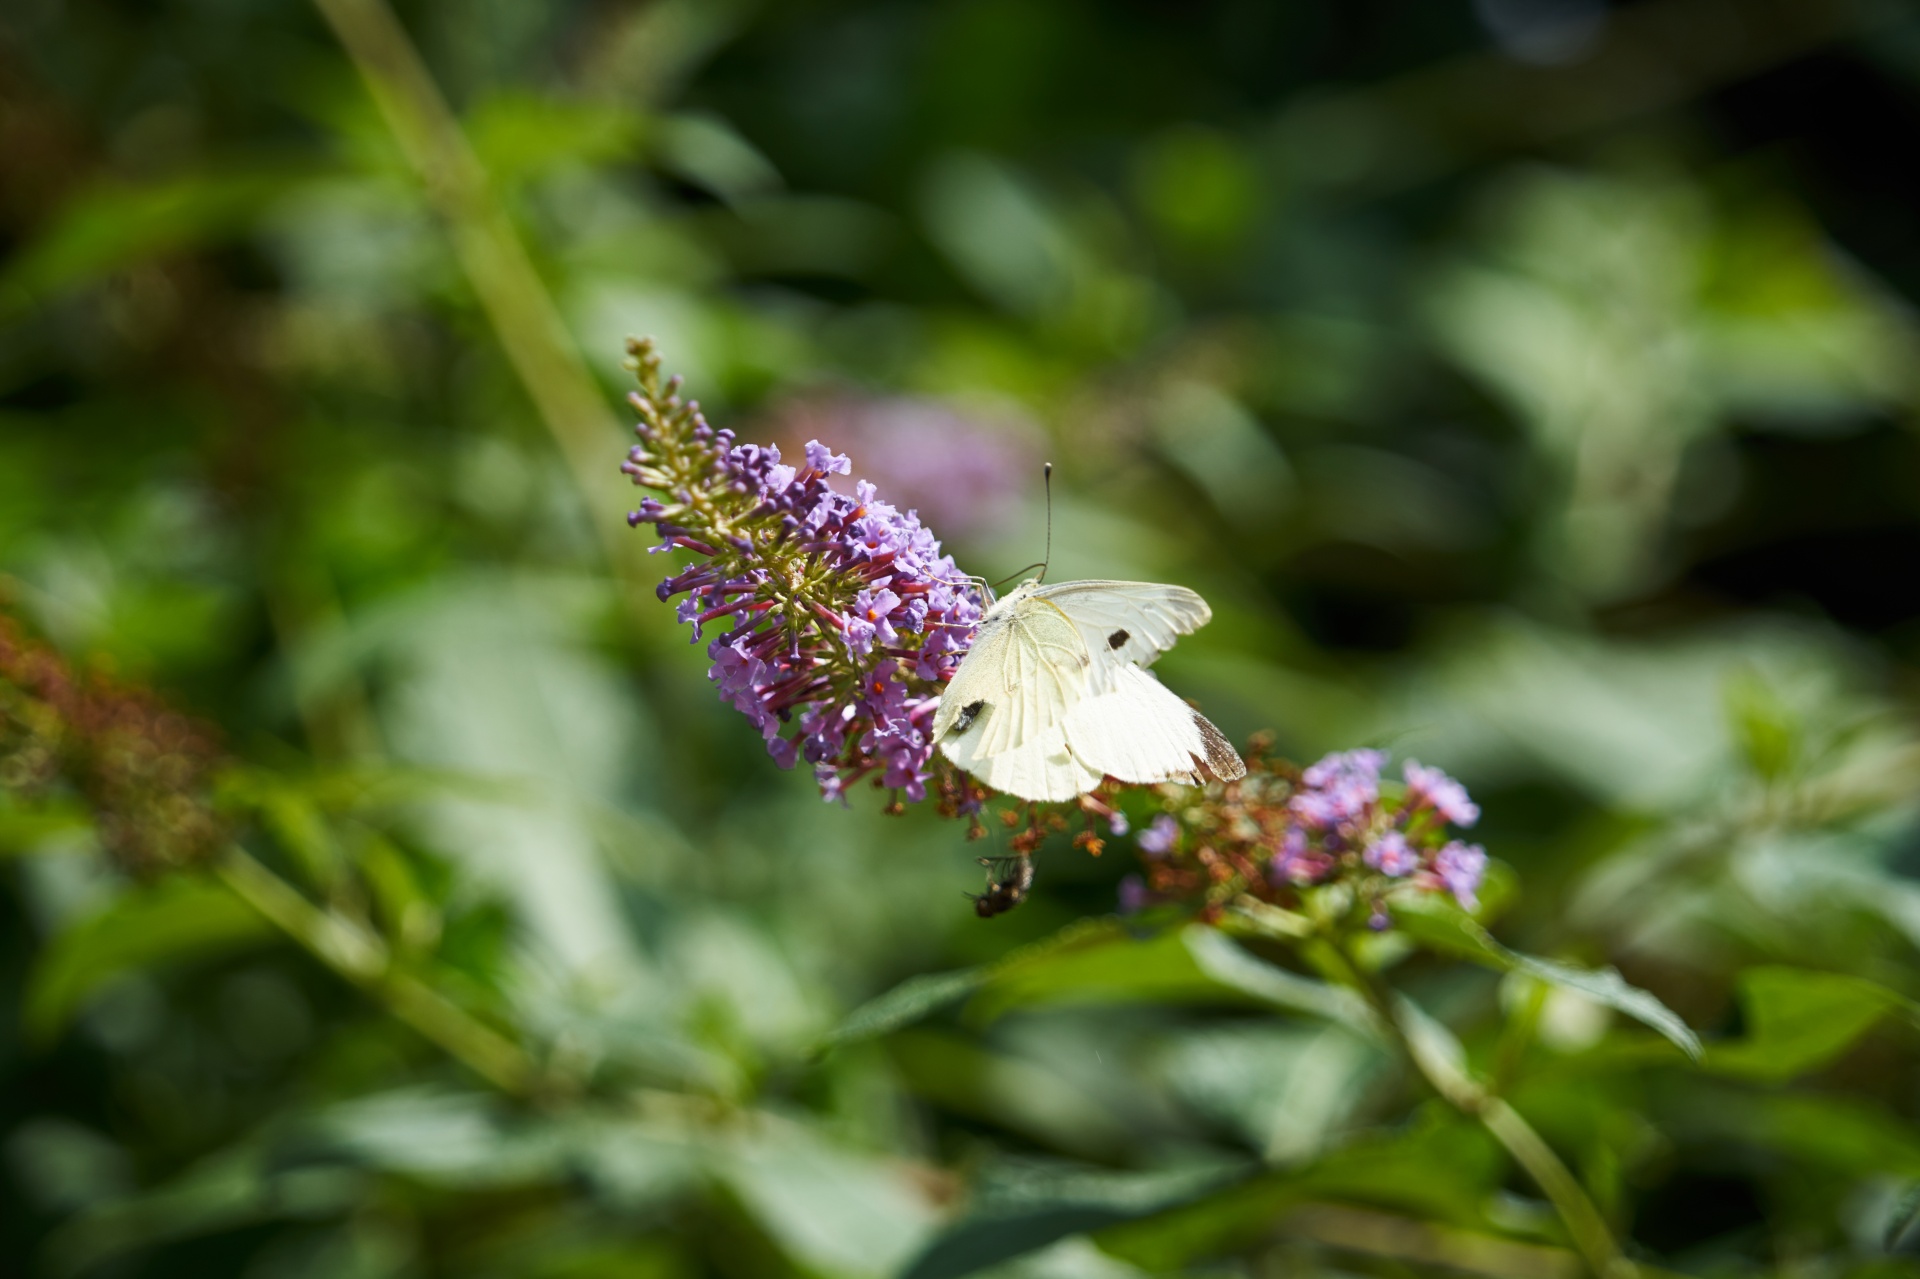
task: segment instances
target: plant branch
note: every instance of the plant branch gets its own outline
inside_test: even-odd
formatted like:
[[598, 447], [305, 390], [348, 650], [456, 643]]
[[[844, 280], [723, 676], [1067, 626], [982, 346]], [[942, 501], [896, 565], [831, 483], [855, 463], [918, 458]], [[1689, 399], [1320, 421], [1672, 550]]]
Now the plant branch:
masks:
[[1446, 1047], [1456, 1047], [1449, 1036], [1445, 1047], [1423, 1026], [1409, 1024], [1408, 1005], [1362, 968], [1343, 947], [1330, 943], [1324, 948], [1345, 979], [1365, 997], [1381, 1028], [1440, 1096], [1458, 1110], [1480, 1122], [1542, 1190], [1567, 1229], [1570, 1239], [1596, 1279], [1629, 1279], [1638, 1272], [1621, 1251], [1606, 1220], [1573, 1173], [1547, 1143], [1507, 1101], [1491, 1093], [1468, 1073], [1463, 1061]]
[[216, 872], [229, 889], [330, 968], [378, 1000], [396, 1017], [504, 1092], [525, 1096], [534, 1092], [537, 1079], [533, 1063], [518, 1045], [474, 1018], [419, 978], [394, 969], [387, 947], [366, 929], [318, 906], [238, 846], [230, 847], [215, 864]]

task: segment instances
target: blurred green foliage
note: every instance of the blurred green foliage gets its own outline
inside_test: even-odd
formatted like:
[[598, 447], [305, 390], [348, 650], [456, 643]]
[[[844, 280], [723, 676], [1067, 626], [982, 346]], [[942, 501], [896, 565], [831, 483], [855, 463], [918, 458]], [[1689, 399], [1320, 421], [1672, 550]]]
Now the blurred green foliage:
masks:
[[[1914, 719], [1920, 537], [1920, 248], [1920, 26], [1901, 6], [1834, 0], [1011, 4], [1010, 0], [407, 4], [398, 13], [479, 166], [427, 165], [378, 88], [396, 74], [335, 37], [365, 2], [18, 0], [0, 27], [0, 604], [79, 661], [153, 687], [222, 728], [233, 763], [219, 793], [251, 856], [214, 876], [122, 877], [74, 809], [0, 801], [0, 1255], [22, 1274], [146, 1276], [1055, 1276], [1460, 1272], [1528, 1279], [1581, 1273], [1563, 1225], [1486, 1129], [1437, 1100], [1356, 1001], [1270, 937], [1110, 915], [1128, 851], [1045, 850], [1033, 901], [986, 923], [959, 896], [980, 878], [957, 824], [822, 805], [710, 691], [703, 658], [650, 591], [665, 569], [622, 524], [621, 340], [651, 332], [713, 418], [749, 438], [846, 446], [897, 503], [950, 512], [937, 530], [969, 570], [997, 575], [1035, 558], [1044, 532], [1031, 458], [1055, 459], [1054, 574], [1186, 582], [1217, 612], [1162, 668], [1235, 737], [1266, 727], [1293, 757], [1369, 742], [1442, 765], [1472, 785], [1500, 871], [1500, 942], [1450, 916], [1406, 920], [1372, 950], [1428, 1037], [1539, 1130], [1639, 1262], [1688, 1274], [1905, 1274], [1920, 1180], [1920, 745]], [[914, 467], [928, 428], [982, 469], [958, 504], [953, 463]]]

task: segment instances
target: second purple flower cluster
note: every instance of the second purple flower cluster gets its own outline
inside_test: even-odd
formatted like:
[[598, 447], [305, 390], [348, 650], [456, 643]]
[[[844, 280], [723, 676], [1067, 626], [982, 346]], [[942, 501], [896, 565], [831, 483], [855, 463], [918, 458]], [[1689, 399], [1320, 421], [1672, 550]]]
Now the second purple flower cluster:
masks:
[[1361, 749], [1327, 755], [1295, 777], [1256, 753], [1248, 777], [1199, 806], [1157, 816], [1138, 836], [1137, 846], [1147, 860], [1145, 877], [1129, 877], [1120, 890], [1123, 911], [1184, 896], [1201, 886], [1217, 904], [1223, 892], [1251, 891], [1260, 898], [1343, 879], [1357, 886], [1377, 928], [1388, 924], [1381, 899], [1398, 886], [1450, 893], [1464, 908], [1475, 909], [1487, 865], [1486, 851], [1453, 836], [1452, 829], [1471, 827], [1481, 814], [1462, 785], [1442, 771], [1409, 759], [1402, 767], [1404, 786], [1381, 786], [1384, 751]]
[[1328, 755], [1303, 772], [1300, 787], [1287, 805], [1292, 820], [1267, 869], [1273, 880], [1301, 885], [1323, 882], [1342, 865], [1358, 861], [1384, 877], [1449, 891], [1464, 908], [1474, 908], [1487, 861], [1483, 848], [1449, 837], [1449, 826], [1472, 827], [1480, 813], [1462, 785], [1443, 772], [1408, 759], [1403, 766], [1404, 792], [1398, 799], [1382, 798], [1379, 774], [1387, 759], [1385, 752], [1367, 748]]

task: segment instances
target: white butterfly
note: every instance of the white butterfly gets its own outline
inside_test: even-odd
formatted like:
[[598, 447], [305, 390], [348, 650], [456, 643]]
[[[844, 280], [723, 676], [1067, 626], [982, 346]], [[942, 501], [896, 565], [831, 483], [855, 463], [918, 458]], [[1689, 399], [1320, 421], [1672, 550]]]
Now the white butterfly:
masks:
[[1101, 580], [1073, 581], [1050, 586], [1030, 579], [990, 606], [940, 701], [932, 738], [949, 759], [993, 789], [1034, 801], [1061, 801], [1092, 790], [1107, 775], [1127, 783], [1202, 782], [1207, 774], [1228, 781], [1245, 775], [1245, 766], [1222, 732], [1143, 669], [1174, 643], [1210, 620], [1211, 609], [1197, 593], [1178, 586]]

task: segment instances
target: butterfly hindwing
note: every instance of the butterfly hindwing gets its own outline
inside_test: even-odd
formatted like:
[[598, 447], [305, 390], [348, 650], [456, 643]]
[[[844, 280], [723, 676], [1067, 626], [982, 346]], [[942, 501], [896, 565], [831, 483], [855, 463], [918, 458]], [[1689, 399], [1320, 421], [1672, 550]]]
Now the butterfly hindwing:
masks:
[[1067, 752], [1063, 726], [1057, 724], [1018, 747], [996, 753], [983, 752], [978, 734], [963, 732], [946, 738], [941, 747], [953, 762], [990, 788], [1034, 801], [1051, 802], [1069, 800], [1099, 784], [1102, 774]]
[[1086, 768], [1128, 783], [1147, 784], [1176, 781], [1199, 785], [1210, 775], [1228, 781], [1245, 775], [1245, 765], [1219, 730], [1149, 673], [1129, 664], [1115, 671], [1109, 690], [1083, 699], [1069, 713], [1064, 728], [1067, 747]]

